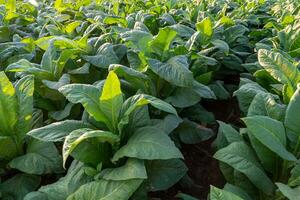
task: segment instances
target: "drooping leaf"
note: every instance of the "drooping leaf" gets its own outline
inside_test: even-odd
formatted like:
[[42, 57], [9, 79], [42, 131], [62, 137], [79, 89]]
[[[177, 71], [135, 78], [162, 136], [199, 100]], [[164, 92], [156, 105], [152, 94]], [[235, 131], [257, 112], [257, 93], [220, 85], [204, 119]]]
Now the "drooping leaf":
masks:
[[91, 125], [88, 124], [81, 121], [71, 120], [65, 120], [65, 121], [53, 123], [49, 125], [40, 128], [34, 129], [26, 134], [40, 140], [48, 142], [54, 142], [63, 141], [65, 137], [73, 131], [77, 129], [84, 128], [91, 128]]

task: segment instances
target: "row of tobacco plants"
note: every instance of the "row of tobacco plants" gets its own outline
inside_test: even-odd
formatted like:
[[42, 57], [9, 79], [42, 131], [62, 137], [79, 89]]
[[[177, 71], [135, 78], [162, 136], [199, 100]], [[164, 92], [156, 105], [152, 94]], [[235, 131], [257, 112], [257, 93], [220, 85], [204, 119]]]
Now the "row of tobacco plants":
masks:
[[[150, 193], [167, 190], [177, 184], [188, 186], [189, 182], [188, 170], [181, 150], [183, 145], [199, 144], [203, 141], [215, 139], [212, 145], [215, 150], [214, 158], [219, 161], [219, 167], [227, 183], [221, 188], [211, 186], [208, 198], [212, 200], [299, 200], [300, 192], [300, 84], [299, 56], [300, 52], [300, 17], [298, 1], [262, 0], [243, 1], [239, 0], [161, 0], [119, 0], [33, 1], [0, 0], [0, 199], [8, 200], [150, 200]], [[231, 124], [217, 120], [212, 112], [207, 111], [203, 102], [215, 102], [237, 98], [241, 117], [236, 119], [237, 123]], [[185, 200], [199, 199], [179, 191], [175, 198]]]

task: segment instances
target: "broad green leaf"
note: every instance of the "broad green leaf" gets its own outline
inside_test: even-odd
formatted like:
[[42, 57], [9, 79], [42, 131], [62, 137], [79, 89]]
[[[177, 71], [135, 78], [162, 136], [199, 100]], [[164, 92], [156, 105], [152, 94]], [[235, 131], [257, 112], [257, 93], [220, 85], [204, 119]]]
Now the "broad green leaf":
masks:
[[56, 79], [56, 80], [61, 78], [64, 68], [68, 60], [78, 53], [80, 51], [76, 49], [66, 49], [62, 51], [61, 52], [59, 56], [55, 62], [55, 66], [54, 75]]
[[236, 195], [235, 194], [228, 191], [222, 190], [213, 186], [211, 186], [210, 189], [210, 200], [243, 200], [242, 198]]
[[71, 133], [73, 131], [77, 129], [84, 128], [91, 128], [91, 125], [88, 124], [81, 121], [71, 120], [65, 120], [65, 121], [53, 123], [43, 127], [32, 130], [26, 134], [40, 140], [48, 142], [54, 142], [63, 141], [65, 137]]
[[26, 154], [13, 159], [9, 164], [10, 167], [13, 168], [17, 169], [25, 173], [30, 174], [42, 175], [43, 174], [58, 173], [63, 171], [61, 166], [62, 160], [61, 156], [60, 156], [58, 151], [53, 143], [46, 142], [42, 142], [37, 140], [32, 140], [29, 144], [27, 148]]
[[147, 174], [146, 169], [144, 165], [144, 162], [141, 160], [130, 158], [129, 158], [125, 164], [125, 165], [122, 166], [117, 168], [110, 168], [102, 170], [100, 174], [96, 176], [99, 178], [106, 179], [104, 180], [120, 181], [134, 179], [145, 179], [147, 178]]
[[171, 95], [172, 96], [167, 97], [165, 101], [169, 102], [176, 107], [183, 108], [189, 107], [196, 104], [197, 103], [203, 98], [215, 99], [216, 97], [214, 93], [209, 87], [197, 82], [198, 81], [193, 81], [193, 86], [189, 88], [183, 87], [177, 87]]
[[[71, 165], [68, 170], [67, 174], [54, 183], [47, 185], [43, 186], [36, 192], [32, 192], [27, 195], [24, 200], [66, 200], [66, 199], [69, 195], [73, 193], [82, 185], [91, 181], [93, 177], [88, 177], [85, 172], [83, 164], [76, 161], [73, 161]], [[36, 197], [33, 199], [31, 198]]]
[[258, 188], [262, 190], [263, 192], [267, 194], [271, 194], [274, 192], [275, 188], [274, 184], [272, 182], [265, 173], [260, 165], [256, 159], [255, 155], [253, 152], [245, 143], [241, 142], [234, 142], [222, 149], [218, 150], [214, 156], [214, 158], [215, 158], [229, 165], [238, 171], [242, 173], [247, 176], [252, 183]]
[[53, 75], [50, 72], [40, 68], [40, 65], [35, 64], [31, 63], [28, 60], [22, 59], [18, 61], [18, 62], [10, 64], [6, 69], [6, 71], [11, 72], [23, 72], [27, 74], [31, 74], [35, 76], [35, 78], [42, 80], [44, 79], [48, 80], [52, 80], [53, 79]]
[[155, 59], [148, 59], [148, 62], [150, 69], [160, 77], [165, 80], [177, 86], [186, 87], [192, 87], [194, 79], [193, 78], [193, 74], [189, 69], [189, 67], [186, 56], [181, 55], [179, 56], [175, 56], [171, 58], [165, 63]]
[[163, 160], [175, 158], [183, 158], [182, 154], [177, 148], [171, 139], [165, 133], [158, 129], [154, 127], [145, 127], [138, 129], [128, 141], [127, 144], [122, 147], [117, 151], [112, 159], [113, 163], [121, 158], [126, 157], [142, 159], [150, 160], [159, 159]]
[[182, 143], [183, 142], [185, 144], [194, 144], [199, 143], [203, 141], [207, 140], [213, 136], [214, 134], [212, 130], [203, 126], [192, 121], [186, 119], [175, 129], [174, 133], [178, 135]]
[[121, 34], [121, 38], [125, 41], [128, 46], [132, 48], [143, 52], [146, 53], [150, 51], [150, 47], [149, 42], [152, 40], [153, 36], [149, 32], [138, 30], [129, 30], [131, 31], [126, 31], [126, 32]]
[[218, 134], [223, 134], [226, 139], [229, 143], [238, 142], [244, 141], [243, 140], [242, 136], [236, 131], [238, 130], [236, 130], [231, 126], [221, 121], [218, 121], [219, 125], [219, 130]]
[[150, 87], [152, 87], [150, 78], [146, 75], [143, 73], [131, 68], [122, 65], [116, 64], [114, 64], [109, 66], [109, 71], [113, 71], [119, 76], [117, 77], [122, 77], [127, 81], [131, 83], [133, 87], [134, 87], [138, 90], [141, 89], [147, 94], [152, 92], [153, 88], [150, 89]]
[[261, 163], [265, 170], [273, 174], [276, 173], [276, 168], [274, 168], [274, 165], [279, 161], [276, 161], [276, 159], [278, 160], [278, 156], [271, 150], [257, 139], [251, 132], [248, 132], [248, 134], [252, 147], [255, 151]]
[[101, 96], [100, 97], [100, 108], [104, 114], [109, 120], [111, 123], [113, 127], [112, 131], [115, 131], [117, 127], [118, 119], [123, 102], [123, 95], [121, 91], [121, 87], [120, 82], [116, 74], [112, 71], [110, 71], [104, 84]]
[[104, 114], [100, 107], [100, 90], [96, 87], [92, 85], [82, 84], [69, 84], [59, 88], [59, 91], [71, 102], [75, 104], [76, 103], [81, 103], [88, 113], [98, 121], [103, 122], [108, 126], [110, 127], [111, 125], [109, 120]]
[[64, 108], [63, 110], [55, 111], [50, 111], [48, 114], [49, 117], [58, 121], [60, 121], [66, 118], [70, 115], [71, 111], [74, 106], [74, 104], [69, 102]]
[[289, 200], [298, 200], [300, 195], [300, 187], [295, 188], [293, 189], [291, 188], [287, 185], [280, 183], [276, 183], [276, 185], [282, 194]]
[[122, 106], [118, 128], [120, 133], [122, 129], [129, 121], [129, 116], [137, 109], [148, 104], [150, 104], [154, 107], [158, 109], [177, 116], [177, 113], [175, 109], [169, 104], [155, 97], [149, 95], [139, 94], [138, 94], [127, 99]]
[[95, 141], [100, 142], [102, 143], [107, 142], [113, 145], [119, 142], [119, 137], [110, 132], [106, 131], [97, 130], [93, 130], [85, 128], [81, 129], [78, 129], [71, 132], [65, 139], [63, 147], [63, 164], [65, 167], [65, 163], [68, 157], [79, 144], [85, 140], [89, 139], [93, 139]]
[[34, 77], [32, 76], [25, 76], [17, 82], [16, 82], [15, 86], [17, 99], [19, 107], [18, 108], [18, 122], [16, 125], [16, 130], [20, 133], [18, 134], [20, 138], [23, 138], [27, 132], [31, 129], [32, 125], [33, 102], [34, 82]]
[[91, 55], [93, 56], [88, 55], [82, 56], [82, 58], [93, 65], [94, 65], [100, 68], [108, 68], [110, 64], [116, 64], [120, 61], [114, 50], [113, 45], [109, 43], [105, 43], [99, 48], [96, 55]]
[[206, 44], [212, 36], [213, 34], [213, 24], [210, 18], [208, 17], [202, 20], [202, 21], [197, 23], [196, 26], [197, 32], [198, 30], [201, 34], [201, 44]]
[[151, 123], [153, 124], [151, 125], [161, 130], [165, 133], [169, 135], [171, 132], [177, 128], [179, 124], [183, 122], [183, 120], [179, 117], [178, 116], [169, 114], [165, 118], [161, 120], [157, 119], [153, 119]]
[[270, 94], [269, 93], [259, 92], [254, 98], [249, 107], [247, 116], [261, 115], [268, 116], [274, 119], [281, 121], [284, 119], [285, 110], [285, 106], [276, 102], [275, 98]]
[[169, 49], [171, 44], [177, 33], [176, 31], [175, 31], [169, 27], [165, 27], [165, 28], [159, 30], [159, 33], [155, 36], [153, 41], [150, 42], [150, 45], [152, 49], [152, 51], [159, 55], [163, 56], [164, 53]]
[[124, 27], [128, 26], [127, 25], [127, 23], [126, 19], [122, 18], [123, 17], [113, 16], [108, 16], [104, 18], [103, 23], [110, 25], [115, 24], [120, 24]]
[[287, 129], [291, 131], [299, 137], [300, 137], [300, 130], [299, 115], [296, 114], [300, 112], [300, 85], [298, 85], [298, 87], [296, 91], [290, 100], [289, 104], [288, 104], [285, 117], [284, 124]]
[[18, 107], [15, 88], [13, 86], [4, 72], [0, 72], [0, 134], [3, 135], [13, 135], [14, 133], [14, 128], [18, 120], [17, 111]]
[[243, 120], [247, 126], [247, 127], [251, 134], [256, 138], [263, 144], [282, 158], [282, 159], [291, 161], [295, 161], [297, 160], [295, 156], [291, 153], [287, 151], [285, 147], [286, 145], [286, 135], [284, 127], [282, 123], [281, 122], [265, 116], [251, 116], [253, 117], [249, 117], [243, 118]]
[[140, 179], [136, 179], [121, 181], [108, 181], [103, 179], [99, 181], [94, 181], [86, 184], [82, 186], [74, 193], [67, 198], [67, 200], [120, 200], [128, 200], [135, 191], [140, 185], [143, 181]]
[[247, 79], [241, 79], [241, 81], [245, 82], [245, 84], [241, 85], [238, 90], [235, 91], [233, 95], [237, 97], [239, 104], [239, 106], [242, 112], [246, 114], [248, 111], [248, 109], [253, 99], [258, 93], [263, 92], [267, 93], [267, 91], [265, 89], [255, 82], [253, 82]]
[[70, 34], [70, 33], [74, 32], [74, 31], [81, 23], [81, 21], [76, 21], [69, 23], [65, 28], [66, 33]]
[[169, 27], [171, 28], [177, 32], [177, 35], [183, 38], [186, 38], [187, 39], [191, 37], [195, 32], [196, 31], [188, 26], [181, 24], [175, 24]]
[[186, 174], [188, 169], [185, 165], [184, 162], [179, 159], [171, 159], [169, 160], [157, 160], [147, 161], [146, 164], [148, 175], [147, 183], [150, 190], [151, 191], [158, 191], [165, 190], [171, 187], [175, 184]]
[[267, 72], [271, 74], [273, 78], [284, 84], [287, 84], [290, 90], [289, 89], [288, 97], [290, 98], [296, 90], [297, 88], [297, 84], [300, 80], [300, 73], [296, 66], [287, 59], [282, 54], [264, 49], [260, 49], [258, 52], [258, 58], [260, 65], [261, 65], [265, 68]]
[[239, 25], [235, 25], [231, 26], [224, 31], [225, 41], [229, 44], [234, 44], [237, 40], [237, 39], [242, 37], [247, 31], [249, 31], [244, 25], [238, 24]]
[[0, 187], [1, 199], [6, 199], [23, 200], [25, 195], [28, 193], [33, 191], [37, 189], [40, 183], [40, 177], [32, 175], [24, 174], [18, 174], [0, 184]]
[[227, 182], [223, 189], [226, 191], [228, 191], [234, 194], [235, 194], [245, 200], [253, 200], [253, 198], [251, 198], [247, 192], [243, 189], [234, 185], [232, 185], [228, 183]]
[[7, 11], [7, 13], [5, 17], [6, 20], [10, 20], [16, 17], [18, 17], [17, 10], [17, 1], [15, 0], [6, 0], [5, 7]]
[[294, 167], [292, 169], [290, 173], [290, 176], [288, 181], [288, 185], [292, 187], [299, 186], [300, 186], [300, 164], [296, 163]]
[[53, 44], [50, 44], [49, 48], [47, 49], [43, 55], [41, 62], [41, 69], [45, 70], [46, 71], [52, 73], [50, 74], [54, 74], [55, 69], [55, 65], [56, 65], [55, 61], [58, 57], [58, 54]]

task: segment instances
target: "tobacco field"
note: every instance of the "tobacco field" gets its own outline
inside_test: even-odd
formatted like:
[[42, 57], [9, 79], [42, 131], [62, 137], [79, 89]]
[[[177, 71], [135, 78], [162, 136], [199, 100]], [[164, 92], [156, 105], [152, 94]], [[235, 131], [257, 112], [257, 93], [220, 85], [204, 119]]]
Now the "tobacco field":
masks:
[[300, 2], [295, 0], [66, 0], [0, 0], [0, 200], [258, 200], [300, 200]]

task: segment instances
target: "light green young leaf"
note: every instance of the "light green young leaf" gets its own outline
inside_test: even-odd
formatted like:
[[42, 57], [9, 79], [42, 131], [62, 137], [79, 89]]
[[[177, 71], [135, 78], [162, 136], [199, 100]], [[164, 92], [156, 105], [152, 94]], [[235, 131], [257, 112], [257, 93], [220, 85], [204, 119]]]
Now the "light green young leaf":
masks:
[[16, 93], [15, 89], [10, 81], [3, 71], [1, 71], [0, 74], [0, 134], [3, 135], [13, 135], [14, 133], [14, 128], [18, 120], [17, 112], [18, 106], [17, 98], [16, 97]]
[[101, 96], [100, 97], [100, 108], [106, 117], [111, 123], [113, 127], [112, 131], [115, 131], [117, 128], [118, 119], [123, 102], [123, 95], [121, 91], [121, 87], [120, 82], [116, 74], [112, 71], [110, 71], [104, 84]]
[[125, 18], [120, 17], [116, 16], [108, 16], [104, 18], [103, 23], [110, 25], [115, 24], [120, 24], [124, 27], [128, 26], [127, 25], [127, 22]]
[[167, 51], [170, 47], [171, 44], [177, 33], [177, 32], [170, 28], [170, 27], [166, 27], [164, 28], [159, 30], [159, 32], [150, 43], [150, 45], [152, 49], [152, 51], [158, 54], [159, 55], [163, 55], [165, 51]]

